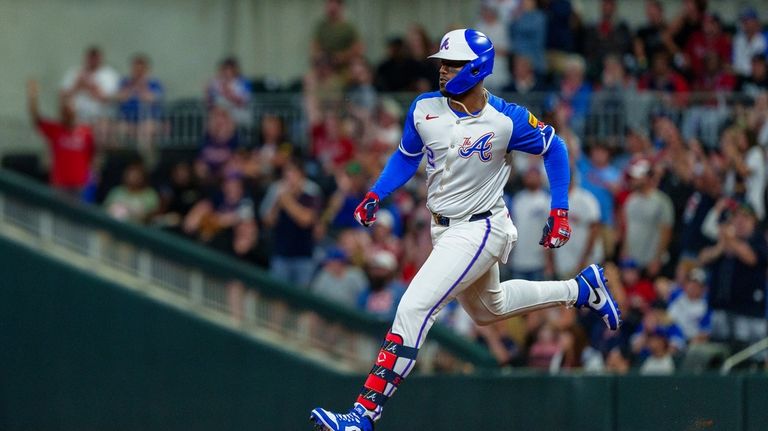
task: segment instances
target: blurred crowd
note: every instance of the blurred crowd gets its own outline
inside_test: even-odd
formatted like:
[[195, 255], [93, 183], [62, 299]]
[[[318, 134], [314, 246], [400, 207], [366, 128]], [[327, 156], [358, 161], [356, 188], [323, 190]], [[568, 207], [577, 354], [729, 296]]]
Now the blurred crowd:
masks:
[[[602, 322], [571, 308], [541, 311], [486, 327], [478, 327], [453, 303], [439, 316], [442, 323], [490, 348], [500, 365], [525, 366], [558, 372], [567, 369], [620, 372], [671, 373], [699, 351], [733, 350], [766, 336], [768, 247], [766, 240], [766, 149], [768, 145], [768, 43], [756, 9], [744, 7], [737, 22], [724, 22], [708, 9], [707, 0], [684, 0], [677, 16], [667, 14], [662, 1], [645, 1], [646, 22], [632, 29], [622, 19], [617, 0], [601, 0], [598, 22], [584, 22], [569, 0], [483, 0], [476, 22], [463, 23], [485, 32], [497, 47], [494, 73], [485, 82], [489, 90], [528, 107], [553, 126], [568, 144], [571, 162], [570, 221], [573, 231], [569, 244], [552, 252], [537, 245], [549, 208], [547, 181], [540, 159], [518, 154], [504, 195], [520, 236], [501, 277], [540, 280], [571, 277], [589, 262], [603, 262], [626, 322], [619, 332], [606, 331]], [[305, 122], [299, 139], [278, 113], [251, 111], [251, 105], [262, 93], [243, 75], [236, 58], [224, 58], [204, 88], [205, 126], [197, 149], [160, 152], [151, 142], [165, 128], [163, 83], [152, 75], [150, 58], [136, 54], [124, 78], [106, 63], [99, 47], [87, 48], [82, 63], [67, 73], [61, 84], [61, 111], [58, 119], [43, 118], [37, 106], [37, 83], [28, 84], [30, 114], [53, 152], [49, 183], [64, 193], [102, 206], [113, 217], [175, 232], [267, 269], [277, 278], [343, 304], [390, 320], [408, 283], [429, 254], [431, 213], [426, 209], [423, 171], [385, 202], [373, 229], [360, 228], [351, 214], [400, 140], [405, 105], [394, 94], [436, 90], [439, 65], [427, 59], [443, 30], [414, 25], [403, 35], [386, 40], [386, 56], [375, 66], [368, 60], [358, 27], [346, 18], [343, 0], [326, 0], [323, 18], [317, 21], [309, 55], [310, 67], [300, 84]], [[115, 148], [107, 138], [113, 130], [135, 138], [135, 149]], [[633, 115], [642, 95], [652, 95], [654, 103]], [[244, 127], [257, 131], [252, 139], [243, 139]]]

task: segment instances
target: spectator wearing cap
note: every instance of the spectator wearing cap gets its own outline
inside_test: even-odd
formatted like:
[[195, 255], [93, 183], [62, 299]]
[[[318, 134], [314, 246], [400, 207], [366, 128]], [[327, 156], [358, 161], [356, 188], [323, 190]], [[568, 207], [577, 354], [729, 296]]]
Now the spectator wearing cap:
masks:
[[670, 198], [655, 187], [655, 182], [651, 174], [651, 164], [648, 159], [636, 161], [629, 169], [631, 191], [623, 208], [623, 217], [626, 231], [623, 239], [621, 257], [635, 260], [648, 276], [653, 277], [658, 275], [663, 263], [668, 259], [668, 249], [671, 239], [674, 220], [674, 209]]
[[368, 289], [362, 291], [358, 297], [358, 305], [360, 309], [386, 320], [393, 318], [400, 300], [405, 292], [406, 286], [396, 277], [398, 265], [394, 254], [385, 250], [379, 250], [372, 253], [368, 258], [366, 264], [366, 271], [368, 278]]
[[765, 35], [761, 31], [761, 26], [757, 11], [752, 7], [746, 7], [739, 16], [741, 25], [740, 29], [733, 40], [733, 67], [735, 72], [742, 76], [749, 76], [751, 72], [751, 61], [754, 55], [761, 54], [765, 54], [768, 47], [768, 42]]
[[670, 348], [670, 344], [665, 330], [658, 328], [648, 335], [648, 347], [650, 354], [643, 362], [639, 370], [640, 374], [645, 375], [666, 375], [674, 373], [675, 367]]
[[741, 342], [752, 342], [766, 336], [766, 271], [768, 267], [768, 247], [764, 233], [757, 228], [758, 222], [753, 208], [745, 203], [730, 202], [723, 205], [718, 205], [713, 209], [721, 212], [726, 219], [718, 225], [718, 239], [715, 245], [703, 249], [700, 254], [700, 262], [709, 269], [709, 304], [713, 310], [712, 323], [712, 337], [718, 339], [735, 339]]
[[668, 303], [667, 313], [676, 326], [680, 328], [688, 344], [707, 341], [711, 328], [711, 311], [708, 304], [706, 294], [706, 273], [702, 268], [694, 267], [688, 273], [682, 285], [671, 292]]
[[652, 303], [642, 316], [642, 319], [635, 332], [630, 338], [630, 346], [637, 359], [642, 361], [652, 354], [651, 340], [654, 334], [663, 336], [668, 342], [669, 347], [674, 354], [685, 349], [686, 345], [686, 341], [682, 331], [671, 319], [666, 310], [668, 305], [663, 301], [657, 300]]
[[327, 251], [321, 267], [311, 284], [310, 290], [315, 294], [351, 308], [356, 306], [359, 295], [365, 290], [367, 282], [365, 275], [361, 269], [351, 264], [345, 252], [341, 248], [333, 247]]

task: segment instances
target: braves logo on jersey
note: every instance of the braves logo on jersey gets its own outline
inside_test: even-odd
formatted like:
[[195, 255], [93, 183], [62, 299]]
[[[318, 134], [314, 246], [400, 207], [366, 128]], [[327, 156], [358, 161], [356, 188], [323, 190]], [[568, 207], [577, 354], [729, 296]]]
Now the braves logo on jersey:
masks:
[[495, 136], [494, 132], [488, 132], [473, 142], [471, 141], [471, 137], [465, 137], [463, 142], [459, 149], [459, 155], [464, 158], [470, 158], [475, 153], [477, 153], [479, 158], [482, 162], [489, 162], [492, 158], [492, 146], [491, 139]]

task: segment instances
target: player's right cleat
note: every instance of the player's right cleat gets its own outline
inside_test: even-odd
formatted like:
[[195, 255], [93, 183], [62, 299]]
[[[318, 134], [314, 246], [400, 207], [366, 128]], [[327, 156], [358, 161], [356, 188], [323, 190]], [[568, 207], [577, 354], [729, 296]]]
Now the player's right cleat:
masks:
[[600, 315], [609, 329], [614, 330], [618, 329], [622, 323], [621, 318], [621, 313], [616, 303], [607, 287], [607, 281], [604, 275], [603, 267], [593, 264], [584, 269], [575, 277], [579, 288], [578, 297], [574, 305], [579, 308], [586, 306]]
[[316, 408], [311, 411], [310, 420], [315, 426], [313, 431], [372, 431], [374, 427], [372, 420], [365, 414], [366, 410], [361, 404], [355, 403], [354, 407], [346, 414], [333, 413], [321, 408]]

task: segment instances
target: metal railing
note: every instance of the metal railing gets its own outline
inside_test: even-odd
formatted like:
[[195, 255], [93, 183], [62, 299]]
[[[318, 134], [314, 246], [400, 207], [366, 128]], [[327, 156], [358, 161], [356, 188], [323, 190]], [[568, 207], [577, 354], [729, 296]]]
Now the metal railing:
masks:
[[[610, 145], [622, 146], [627, 128], [637, 128], [649, 134], [654, 116], [664, 115], [672, 119], [680, 128], [686, 138], [697, 138], [707, 147], [717, 147], [721, 131], [739, 107], [751, 105], [755, 95], [739, 93], [699, 93], [669, 94], [628, 89], [612, 91], [601, 90], [592, 92], [583, 101], [570, 101], [556, 92], [532, 93], [498, 93], [507, 100], [527, 107], [545, 122], [556, 106], [568, 106], [570, 110], [568, 124], [585, 145], [597, 140], [607, 140]], [[182, 99], [166, 102], [151, 109], [140, 110], [137, 115], [127, 119], [116, 105], [110, 118], [98, 126], [97, 134], [105, 145], [122, 147], [187, 148], [199, 146], [206, 127], [208, 108], [201, 99]], [[254, 95], [253, 101], [246, 109], [245, 121], [238, 122], [239, 141], [246, 147], [258, 144], [261, 118], [268, 114], [279, 116], [285, 124], [287, 140], [302, 148], [308, 144], [308, 124], [300, 93], [266, 93]], [[0, 142], [19, 144], [19, 140], [27, 140], [34, 135], [28, 122], [18, 119], [0, 118]], [[378, 96], [394, 99], [406, 113], [415, 93], [391, 93]], [[348, 113], [350, 106], [342, 103], [332, 108], [341, 115]]]
[[[39, 251], [60, 258], [89, 272], [96, 273], [155, 299], [183, 309], [255, 338], [308, 357], [321, 359], [324, 364], [344, 370], [367, 371], [388, 327], [388, 323], [272, 279], [256, 268], [208, 249], [198, 244], [165, 233], [115, 221], [93, 208], [56, 196], [54, 191], [36, 184], [25, 178], [0, 170], [0, 235], [31, 245]], [[486, 350], [437, 326], [431, 334], [431, 340], [421, 351], [417, 369], [423, 372], [439, 370], [462, 371], [493, 367], [495, 362]]]

